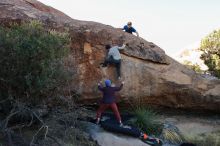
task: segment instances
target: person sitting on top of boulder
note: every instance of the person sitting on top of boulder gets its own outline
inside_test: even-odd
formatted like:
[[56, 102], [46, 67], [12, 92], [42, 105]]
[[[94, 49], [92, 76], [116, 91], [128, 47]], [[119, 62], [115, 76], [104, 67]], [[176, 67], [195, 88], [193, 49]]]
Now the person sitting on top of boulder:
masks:
[[109, 45], [107, 45], [104, 47], [108, 50], [107, 57], [105, 59], [104, 63], [101, 63], [102, 67], [107, 67], [108, 64], [114, 64], [116, 68], [117, 76], [120, 81], [121, 78], [121, 71], [120, 73], [121, 67], [121, 56], [119, 50], [123, 50], [124, 49], [126, 45], [124, 44], [123, 43], [122, 47], [116, 46], [111, 47], [111, 45], [107, 44]]
[[111, 86], [111, 82], [108, 78], [106, 81], [105, 79], [105, 87], [102, 86], [100, 81], [98, 84], [98, 89], [103, 92], [103, 97], [101, 101], [100, 105], [97, 111], [96, 119], [96, 123], [99, 124], [101, 116], [101, 115], [106, 109], [110, 107], [113, 111], [121, 127], [123, 125], [121, 119], [120, 112], [119, 114], [118, 108], [115, 101], [116, 99], [115, 93], [116, 91], [120, 91], [122, 88], [124, 84], [124, 82], [121, 82], [121, 85], [118, 87], [113, 87]]
[[134, 34], [135, 32], [138, 38], [139, 36], [139, 34], [133, 26], [132, 28], [132, 22], [128, 22], [127, 25], [125, 25], [122, 29], [123, 31], [124, 29], [126, 33], [127, 32], [131, 34], [134, 32]]

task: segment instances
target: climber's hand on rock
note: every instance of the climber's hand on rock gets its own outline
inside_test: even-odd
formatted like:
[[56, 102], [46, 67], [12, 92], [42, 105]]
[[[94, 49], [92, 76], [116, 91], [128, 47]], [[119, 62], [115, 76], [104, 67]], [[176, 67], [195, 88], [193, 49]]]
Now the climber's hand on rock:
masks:
[[100, 86], [102, 83], [100, 80], [98, 84]]

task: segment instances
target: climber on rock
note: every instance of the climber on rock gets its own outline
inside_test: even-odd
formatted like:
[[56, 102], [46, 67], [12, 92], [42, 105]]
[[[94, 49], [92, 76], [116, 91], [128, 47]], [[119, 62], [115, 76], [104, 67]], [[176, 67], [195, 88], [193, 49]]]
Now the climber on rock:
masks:
[[139, 34], [133, 26], [132, 28], [132, 22], [128, 22], [127, 25], [126, 25], [121, 29], [124, 30], [125, 30], [125, 32], [132, 34], [133, 32], [136, 33], [137, 37], [139, 37]]
[[116, 98], [115, 93], [116, 92], [121, 90], [124, 84], [124, 82], [121, 82], [121, 85], [118, 87], [113, 87], [111, 86], [111, 82], [108, 78], [106, 81], [105, 79], [105, 87], [102, 86], [101, 82], [98, 83], [98, 89], [103, 92], [103, 97], [100, 104], [99, 109], [97, 111], [96, 119], [96, 123], [99, 124], [101, 116], [101, 115], [106, 109], [110, 107], [113, 111], [121, 127], [122, 125], [122, 123], [120, 114], [118, 110], [118, 108], [115, 102]]
[[116, 68], [117, 76], [120, 81], [121, 77], [121, 56], [119, 50], [123, 50], [126, 46], [124, 43], [120, 48], [119, 46], [115, 46], [111, 47], [112, 46], [108, 44], [108, 45], [105, 46], [105, 47], [107, 50], [108, 51], [107, 56], [105, 59], [104, 63], [101, 63], [102, 67], [107, 67], [108, 64], [114, 64]]

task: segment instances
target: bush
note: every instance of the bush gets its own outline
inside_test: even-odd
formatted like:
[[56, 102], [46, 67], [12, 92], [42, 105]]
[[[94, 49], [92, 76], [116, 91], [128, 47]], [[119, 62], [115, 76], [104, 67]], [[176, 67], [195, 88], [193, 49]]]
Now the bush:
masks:
[[28, 23], [23, 23], [19, 25], [13, 24], [8, 27], [4, 27], [0, 26], [0, 67], [1, 65], [0, 74], [0, 98], [5, 99], [9, 97], [13, 97], [17, 99], [21, 99], [32, 100], [32, 99], [39, 100], [46, 97], [51, 96], [57, 91], [57, 87], [63, 84], [67, 78], [67, 75], [64, 69], [63, 61], [63, 57], [67, 54], [69, 47], [70, 40], [67, 33], [62, 33], [52, 30], [47, 30], [43, 25], [43, 24], [37, 21], [32, 21]]
[[148, 134], [153, 134], [158, 135], [160, 134], [162, 130], [162, 126], [158, 121], [158, 115], [152, 110], [148, 108], [145, 108], [142, 107], [135, 109], [134, 113], [135, 117], [135, 118], [132, 122], [132, 124], [136, 125], [139, 128]]
[[217, 77], [220, 78], [220, 30], [216, 30], [214, 31], [204, 38], [201, 42], [200, 50], [203, 52], [200, 58], [201, 58], [208, 67], [210, 72]]
[[184, 136], [178, 128], [179, 127], [177, 127], [171, 123], [167, 122], [166, 123], [165, 121], [163, 130], [161, 136], [161, 137], [165, 143], [168, 143], [174, 145], [178, 145], [184, 142], [185, 140]]

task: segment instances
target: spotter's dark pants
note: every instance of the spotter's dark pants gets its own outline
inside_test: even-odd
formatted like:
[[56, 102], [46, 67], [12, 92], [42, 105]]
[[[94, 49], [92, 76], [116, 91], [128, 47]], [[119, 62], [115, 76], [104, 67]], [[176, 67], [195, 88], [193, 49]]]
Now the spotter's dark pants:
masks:
[[108, 104], [104, 104], [102, 103], [97, 111], [96, 119], [97, 117], [97, 119], [101, 117], [101, 115], [106, 109], [110, 107], [114, 113], [119, 123], [121, 121], [121, 117], [117, 107], [116, 103]]

